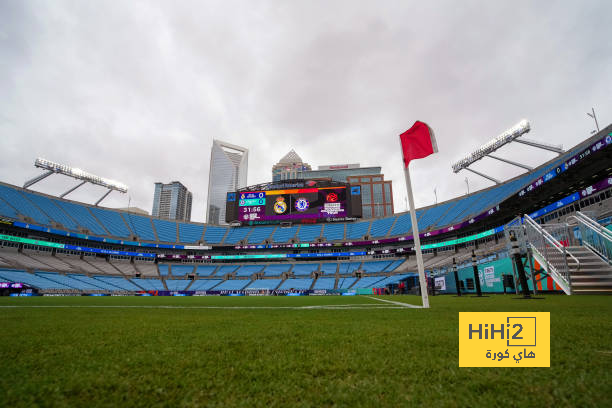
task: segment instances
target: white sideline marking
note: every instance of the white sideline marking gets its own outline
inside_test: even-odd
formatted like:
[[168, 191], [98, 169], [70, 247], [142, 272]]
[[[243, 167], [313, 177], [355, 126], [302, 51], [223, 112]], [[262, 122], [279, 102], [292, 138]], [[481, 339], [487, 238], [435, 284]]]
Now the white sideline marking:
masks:
[[302, 310], [329, 309], [393, 309], [399, 309], [407, 307], [413, 307], [415, 306], [399, 303], [401, 306], [390, 306], [374, 304], [356, 304], [334, 305], [321, 305], [299, 306], [175, 306], [153, 305], [127, 305], [123, 306], [119, 305], [0, 305], [0, 308], [114, 308], [125, 309], [130, 308], [153, 309], [225, 309], [230, 310], [234, 309], [238, 310], [259, 309], [279, 309]]
[[390, 300], [377, 298], [369, 296], [364, 296], [367, 298], [373, 299], [378, 301], [399, 305], [406, 308], [422, 308], [422, 306], [414, 305]]

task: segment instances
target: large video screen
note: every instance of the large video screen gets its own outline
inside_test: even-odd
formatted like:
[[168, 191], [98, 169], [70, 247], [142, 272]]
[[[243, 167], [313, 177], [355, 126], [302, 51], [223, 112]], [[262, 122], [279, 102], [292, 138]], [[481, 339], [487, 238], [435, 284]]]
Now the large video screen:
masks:
[[236, 192], [236, 199], [238, 203], [238, 209], [237, 220], [243, 223], [255, 224], [282, 220], [301, 220], [310, 219], [314, 222], [318, 219], [343, 218], [348, 217], [347, 202], [347, 188], [342, 186], [336, 187], [314, 188], [306, 188], [262, 191]]

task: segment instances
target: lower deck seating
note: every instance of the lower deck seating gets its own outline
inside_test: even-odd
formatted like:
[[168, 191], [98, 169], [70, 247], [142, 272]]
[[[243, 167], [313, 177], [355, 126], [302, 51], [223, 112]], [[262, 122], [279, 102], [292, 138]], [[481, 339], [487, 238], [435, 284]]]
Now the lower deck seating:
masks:
[[181, 291], [186, 289], [192, 281], [191, 280], [179, 279], [167, 279], [165, 282], [166, 286], [169, 291]]
[[166, 290], [162, 281], [158, 279], [151, 279], [133, 278], [132, 281], [135, 284], [141, 287], [145, 290], [151, 290], [156, 291], [154, 290], [161, 291]]
[[47, 279], [44, 277], [29, 273], [25, 271], [17, 270], [6, 270], [2, 269], [0, 272], [0, 278], [13, 282], [19, 282], [38, 289], [75, 289], [73, 288], [52, 280]]
[[350, 288], [357, 279], [358, 278], [352, 277], [348, 277], [344, 278], [341, 278], [339, 279], [337, 288], [340, 289], [346, 289]]
[[287, 279], [277, 288], [280, 290], [287, 290], [291, 289], [302, 290], [309, 290], [312, 285], [313, 279], [296, 279], [290, 278], [292, 279]]
[[324, 289], [329, 290], [334, 289], [335, 281], [337, 280], [334, 278], [330, 278], [322, 277], [317, 279], [313, 288], [315, 290], [319, 289], [320, 290]]
[[274, 290], [281, 283], [281, 279], [263, 279], [261, 280], [256, 280], [254, 281], [248, 286], [244, 289], [255, 290]]
[[201, 291], [210, 290], [223, 281], [219, 279], [200, 279], [202, 280], [197, 280], [193, 282], [193, 283], [189, 288], [189, 290], [196, 291]]
[[386, 277], [379, 276], [376, 276], [372, 277], [363, 277], [356, 282], [352, 287], [352, 289], [363, 288], [369, 288], [376, 284], [378, 282], [384, 279]]
[[241, 290], [251, 281], [247, 280], [227, 280], [219, 284], [216, 288], [215, 286], [215, 290]]

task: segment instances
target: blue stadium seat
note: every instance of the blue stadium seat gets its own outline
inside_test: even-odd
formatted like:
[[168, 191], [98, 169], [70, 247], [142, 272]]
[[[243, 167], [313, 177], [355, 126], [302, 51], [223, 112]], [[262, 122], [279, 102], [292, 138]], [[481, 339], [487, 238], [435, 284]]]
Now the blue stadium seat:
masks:
[[81, 274], [69, 274], [68, 276], [74, 279], [90, 285], [94, 287], [97, 287], [102, 290], [117, 291], [119, 288], [106, 282], [101, 281]]
[[242, 265], [236, 272], [236, 276], [250, 276], [255, 273], [258, 273], [262, 271], [264, 267], [264, 265]]
[[261, 279], [253, 281], [249, 286], [248, 286], [244, 289], [255, 290], [274, 290], [280, 284], [281, 280], [282, 279]]
[[264, 226], [260, 227], [254, 227], [252, 233], [248, 236], [248, 244], [263, 244], [264, 240], [269, 239], [276, 226]]
[[237, 228], [230, 228], [228, 233], [224, 241], [223, 240], [224, 244], [234, 245], [237, 244], [244, 239], [251, 231], [251, 227], [239, 227]]
[[62, 275], [58, 273], [52, 272], [41, 272], [37, 271], [36, 275], [56, 282], [68, 287], [79, 290], [102, 290], [99, 286], [92, 285], [91, 283], [87, 283], [83, 281], [75, 279], [69, 276]]
[[20, 270], [16, 270], [0, 269], [0, 278], [13, 282], [23, 283], [29, 286], [41, 289], [74, 289], [70, 287], [52, 280], [47, 279], [43, 277]]
[[127, 223], [140, 239], [146, 241], [157, 241], [150, 218], [129, 213], [124, 213]]
[[268, 265], [264, 270], [264, 276], [280, 276], [283, 272], [288, 272], [291, 266], [290, 264], [275, 264], [273, 265]]
[[370, 221], [363, 221], [365, 222], [360, 222], [349, 224], [347, 226], [347, 239], [352, 240], [361, 240], [367, 233], [370, 225]]
[[331, 275], [335, 275], [338, 267], [338, 263], [323, 263], [321, 266], [321, 272], [323, 272], [325, 277], [326, 276]]
[[176, 222], [164, 220], [156, 219], [152, 219], [159, 241], [164, 242], [173, 243], [177, 242], [177, 227]]
[[218, 270], [217, 271], [216, 276], [223, 276], [229, 273], [232, 273], [236, 271], [239, 266], [240, 265], [223, 265], [225, 266], [220, 266]]
[[356, 277], [347, 277], [343, 278], [339, 278], [337, 288], [340, 289], [346, 289], [350, 288], [357, 279]]
[[361, 269], [367, 273], [375, 273], [384, 271], [392, 262], [393, 261], [370, 261], [368, 262], [364, 262], [361, 268]]
[[217, 265], [198, 265], [196, 268], [196, 274], [199, 276], [209, 276], [213, 275], [213, 274], [217, 268]]
[[184, 265], [178, 264], [173, 264], [171, 267], [171, 272], [173, 276], [183, 276], [194, 273], [194, 269], [195, 265], [191, 264]]
[[373, 238], [378, 238], [387, 236], [391, 227], [395, 221], [397, 217], [393, 216], [390, 217], [377, 219], [372, 222], [372, 228], [371, 226], [370, 236]]
[[204, 231], [204, 225], [179, 223], [179, 242], [184, 243], [195, 243], [201, 239]]
[[298, 232], [298, 239], [302, 242], [306, 243], [307, 242], [313, 242], [321, 236], [322, 228], [322, 224], [318, 224], [316, 225], [302, 225]]
[[393, 262], [385, 269], [385, 272], [391, 272], [393, 271], [402, 264], [402, 263], [406, 261], [404, 259], [400, 259]]
[[385, 277], [382, 277], [379, 276], [375, 277], [363, 277], [356, 282], [352, 287], [352, 289], [364, 288], [377, 287], [376, 283], [381, 281], [385, 279]]
[[338, 223], [336, 224], [325, 224], [323, 230], [322, 234], [326, 241], [336, 241], [343, 240], [345, 235], [345, 223]]
[[223, 281], [219, 279], [200, 279], [195, 281], [194, 281], [192, 285], [190, 286], [189, 290], [198, 291], [212, 290], [214, 287]]
[[436, 206], [428, 208], [427, 210], [422, 210], [421, 216], [418, 219], [418, 223], [419, 231], [425, 231], [428, 227], [438, 225], [436, 221], [440, 219], [450, 208], [454, 206], [454, 202], [447, 202]]
[[132, 278], [132, 282], [137, 285], [141, 287], [145, 290], [150, 291], [148, 290], [155, 291], [162, 291], [166, 290], [161, 280], [157, 279]]
[[62, 224], [67, 229], [73, 231], [78, 231], [78, 224], [72, 219], [59, 207], [53, 202], [56, 201], [41, 195], [34, 194], [23, 192], [24, 195], [47, 215], [56, 222]]
[[339, 269], [339, 273], [342, 275], [346, 274], [350, 274], [359, 269], [361, 262], [349, 262], [347, 263], [340, 263]]
[[285, 243], [289, 241], [291, 239], [295, 237], [297, 230], [298, 226], [291, 226], [293, 227], [285, 228], [277, 228], [274, 234], [273, 238], [273, 242], [278, 243]]
[[458, 222], [464, 218], [463, 214], [480, 198], [480, 194], [475, 194], [452, 202], [454, 205], [451, 206], [445, 215], [442, 216], [437, 222], [437, 226], [440, 228], [449, 225], [454, 224]]
[[[296, 263], [293, 267], [291, 271], [296, 276], [309, 276], [320, 267], [318, 263], [313, 264], [311, 263], [306, 264], [302, 264]], [[335, 265], [334, 267], [334, 274], [335, 272]]]
[[[392, 229], [390, 236], [405, 236], [412, 235], [412, 227], [411, 216], [409, 212], [402, 214], [398, 216], [397, 220]], [[424, 211], [421, 210], [416, 210], [416, 215], [417, 221]]]
[[112, 285], [116, 287], [121, 290], [130, 291], [141, 291], [142, 289], [123, 277], [106, 276], [100, 275], [96, 275], [98, 276], [94, 276], [95, 279]]
[[219, 244], [222, 240], [226, 233], [227, 229], [228, 228], [222, 227], [207, 226], [204, 237], [204, 241], [209, 244]]
[[10, 218], [14, 219], [18, 219], [18, 214], [13, 207], [10, 206], [10, 205], [0, 198], [0, 215]]
[[94, 216], [109, 232], [113, 236], [124, 238], [128, 238], [135, 234], [129, 229], [120, 213], [115, 211], [107, 210], [102, 208], [96, 207], [90, 207], [89, 209]]
[[17, 190], [0, 184], [0, 198], [22, 214], [31, 218], [36, 223], [41, 225], [50, 226], [50, 219], [37, 207], [32, 202], [28, 200]]
[[334, 289], [335, 282], [335, 278], [331, 278], [321, 277], [319, 278], [318, 278], [312, 290], [323, 289], [329, 290]]
[[57, 204], [73, 219], [82, 227], [86, 228], [88, 230], [93, 234], [98, 235], [108, 235], [108, 233], [93, 216], [85, 206], [66, 201], [57, 200]]
[[297, 279], [291, 278], [286, 280], [277, 288], [280, 290], [287, 290], [291, 289], [302, 290], [306, 290], [310, 289], [311, 285], [312, 285], [313, 279]]
[[192, 281], [190, 280], [169, 279], [165, 280], [166, 286], [169, 291], [182, 291], [186, 289]]
[[248, 280], [226, 280], [218, 285], [215, 289], [216, 290], [242, 290], [246, 285], [250, 283], [250, 281]]
[[158, 264], [158, 268], [160, 276], [167, 276], [169, 273], [169, 265], [167, 264]]

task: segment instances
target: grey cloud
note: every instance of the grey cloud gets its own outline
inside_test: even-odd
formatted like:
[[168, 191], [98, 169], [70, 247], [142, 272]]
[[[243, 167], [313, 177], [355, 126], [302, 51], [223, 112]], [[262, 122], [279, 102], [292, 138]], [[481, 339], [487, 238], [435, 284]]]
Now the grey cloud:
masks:
[[[441, 153], [412, 165], [417, 205], [431, 205], [436, 185], [440, 201], [465, 193], [464, 173], [453, 175], [449, 163], [525, 117], [532, 121], [532, 137], [570, 147], [588, 136], [593, 126], [585, 112], [595, 105], [602, 126], [612, 121], [612, 33], [606, 18], [612, 11], [607, 1], [513, 2], [459, 1], [409, 2], [241, 2], [237, 1], [118, 3], [4, 1], [0, 5], [0, 137], [2, 181], [18, 184], [38, 173], [31, 164], [38, 155], [128, 183], [132, 204], [150, 211], [154, 181], [180, 180], [194, 192], [194, 220], [203, 220], [211, 142], [214, 137], [250, 148], [249, 183], [269, 181], [271, 166], [292, 147], [311, 165], [354, 162], [382, 166], [386, 176], [394, 181], [395, 210], [404, 210], [404, 189], [398, 135], [416, 120], [426, 120], [436, 131]], [[499, 154], [535, 165], [554, 156], [520, 146], [508, 146]], [[502, 179], [521, 173], [510, 166], [484, 160], [475, 167]], [[58, 194], [75, 182], [56, 178], [40, 183], [39, 190]], [[92, 202], [102, 193], [94, 186], [75, 193], [74, 198]], [[113, 193], [105, 203], [110, 206], [126, 206], [128, 197]], [[468, 174], [471, 190], [486, 187], [491, 183]]]

